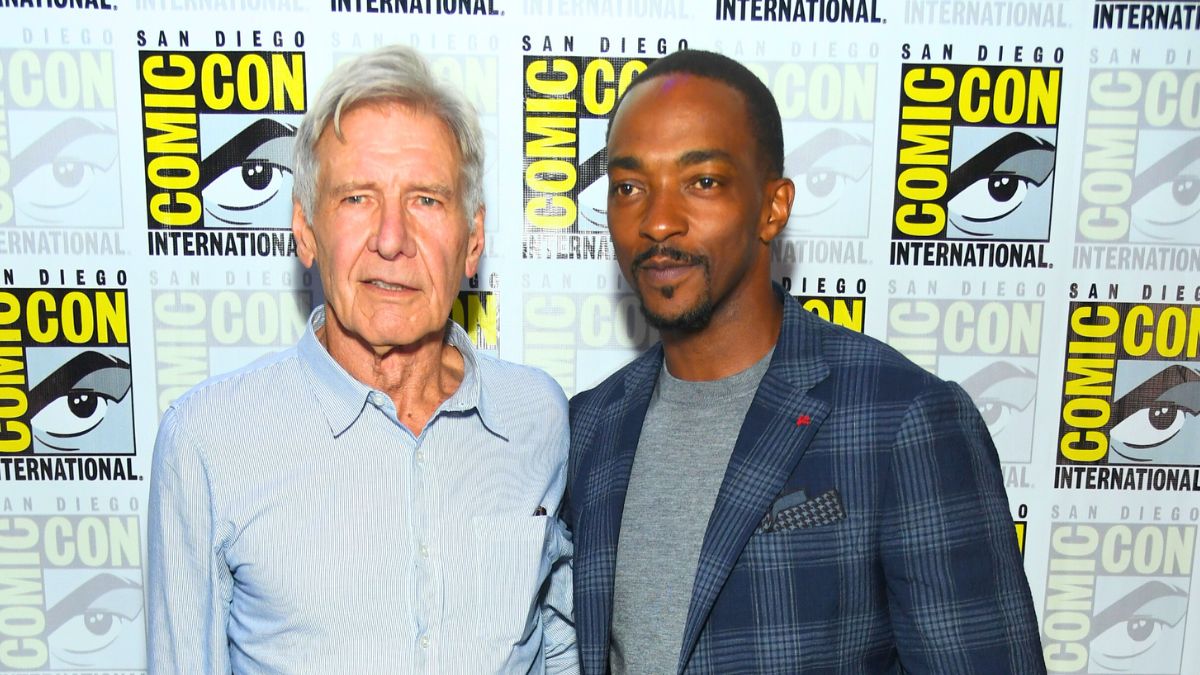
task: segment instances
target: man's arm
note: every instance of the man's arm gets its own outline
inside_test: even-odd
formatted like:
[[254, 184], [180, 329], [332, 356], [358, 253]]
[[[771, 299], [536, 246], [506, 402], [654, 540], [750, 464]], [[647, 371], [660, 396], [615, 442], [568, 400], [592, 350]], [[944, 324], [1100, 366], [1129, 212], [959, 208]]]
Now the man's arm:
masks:
[[[572, 557], [573, 547], [568, 533], [562, 543], [562, 557], [554, 563], [550, 576], [547, 590], [541, 609], [543, 624], [543, 646], [545, 657], [545, 672], [549, 674], [571, 674], [580, 672], [573, 615], [573, 582]], [[560, 523], [556, 525], [565, 533], [565, 526]]]
[[226, 633], [232, 584], [230, 572], [223, 562], [216, 541], [210, 478], [196, 447], [179, 427], [178, 412], [172, 407], [163, 417], [156, 442], [151, 475], [148, 534], [148, 672], [156, 674], [231, 673]]
[[573, 612], [573, 539], [567, 524], [561, 519], [568, 516], [570, 510], [567, 480], [568, 466], [567, 458], [570, 439], [566, 398], [560, 393], [560, 405], [555, 417], [557, 422], [551, 434], [550, 442], [557, 448], [562, 459], [554, 487], [563, 496], [559, 502], [557, 515], [553, 514], [551, 525], [559, 542], [559, 558], [553, 562], [541, 608], [543, 627], [543, 646], [545, 658], [545, 672], [551, 674], [572, 674], [580, 672]]
[[891, 472], [881, 491], [880, 543], [893, 630], [903, 668], [910, 673], [1044, 673], [1037, 622], [1016, 539], [996, 451], [972, 401], [957, 385], [938, 382], [916, 397], [901, 424], [893, 444]]

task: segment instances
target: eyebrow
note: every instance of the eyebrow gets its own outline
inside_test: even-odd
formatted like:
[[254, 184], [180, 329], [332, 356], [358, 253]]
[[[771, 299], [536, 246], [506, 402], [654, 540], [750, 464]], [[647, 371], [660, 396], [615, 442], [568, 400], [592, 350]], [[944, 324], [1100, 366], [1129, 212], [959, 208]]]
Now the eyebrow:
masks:
[[[122, 400], [130, 387], [130, 365], [121, 359], [94, 351], [85, 351], [72, 358], [47, 376], [28, 392], [28, 407], [30, 415], [35, 415], [56, 399], [83, 385], [90, 385], [87, 390], [108, 396], [116, 400]], [[100, 374], [87, 382], [83, 381], [93, 374]]]
[[837, 128], [829, 128], [817, 134], [787, 154], [785, 158], [785, 164], [796, 173], [805, 173], [819, 160], [832, 151], [850, 145], [860, 146], [869, 148], [871, 144], [867, 139], [853, 135]]
[[960, 382], [961, 386], [973, 397], [981, 394], [995, 383], [1009, 379], [1018, 378], [1035, 379], [1036, 375], [1026, 368], [1020, 367], [1005, 361], [997, 361], [986, 366]]
[[248, 159], [250, 155], [269, 141], [282, 138], [293, 139], [297, 130], [294, 126], [282, 124], [270, 118], [261, 118], [239, 132], [201, 161], [200, 166], [201, 188], [205, 188], [230, 168], [240, 165]]
[[[349, 181], [329, 188], [328, 195], [338, 195], [365, 190], [379, 190], [378, 183], [373, 181]], [[405, 192], [423, 192], [432, 193], [448, 199], [454, 198], [455, 192], [453, 188], [447, 185], [439, 183], [431, 183], [427, 184], [419, 184], [408, 187]]]
[[1011, 132], [984, 148], [951, 172], [947, 194], [948, 200], [953, 198], [980, 179], [992, 174], [1010, 159], [1017, 158], [1026, 172], [1022, 175], [1037, 185], [1042, 185], [1053, 169], [1055, 145], [1050, 142], [1022, 132]]
[[115, 131], [98, 125], [79, 117], [72, 117], [60, 123], [41, 136], [11, 160], [12, 182], [17, 183], [40, 166], [54, 160], [61, 151], [77, 140], [85, 136], [102, 134], [115, 137]]
[[[1167, 597], [1175, 597], [1186, 598], [1186, 593], [1182, 589], [1157, 581], [1149, 581], [1134, 589], [1095, 615], [1090, 633], [1089, 639], [1094, 639], [1113, 626], [1129, 619], [1134, 612], [1152, 601]], [[1174, 622], [1167, 621], [1168, 625], [1175, 626], [1181, 617], [1177, 617]]]
[[1161, 184], [1173, 179], [1194, 161], [1200, 151], [1200, 137], [1196, 137], [1178, 147], [1138, 174], [1134, 179], [1131, 201], [1136, 202], [1140, 200], [1149, 192]]
[[[1114, 419], [1118, 421], [1125, 419], [1139, 410], [1154, 404], [1171, 403], [1188, 407], [1196, 402], [1183, 394], [1200, 382], [1200, 374], [1182, 365], [1176, 364], [1168, 367], [1149, 377], [1124, 395], [1113, 401]], [[1172, 392], [1174, 400], [1165, 400], [1165, 393]]]
[[[47, 633], [52, 633], [72, 618], [90, 607], [91, 603], [109, 593], [120, 590], [136, 591], [139, 596], [143, 587], [137, 583], [122, 578], [110, 573], [100, 573], [78, 587], [60, 600], [46, 612]], [[123, 609], [131, 614], [135, 608], [140, 615], [141, 606], [131, 594], [130, 599], [135, 602], [126, 602], [131, 606]]]

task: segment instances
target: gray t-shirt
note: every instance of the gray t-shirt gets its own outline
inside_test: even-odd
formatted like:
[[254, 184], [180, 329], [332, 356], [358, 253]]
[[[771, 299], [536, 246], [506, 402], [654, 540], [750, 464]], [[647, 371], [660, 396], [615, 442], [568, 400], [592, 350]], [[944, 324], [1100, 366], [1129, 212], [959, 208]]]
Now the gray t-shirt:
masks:
[[624, 506], [615, 571], [614, 602], [610, 659], [614, 675], [674, 673], [677, 667], [700, 549], [738, 433], [771, 357], [771, 353], [746, 370], [720, 380], [691, 382], [677, 379], [667, 372], [665, 362], [650, 402], [636, 452]]

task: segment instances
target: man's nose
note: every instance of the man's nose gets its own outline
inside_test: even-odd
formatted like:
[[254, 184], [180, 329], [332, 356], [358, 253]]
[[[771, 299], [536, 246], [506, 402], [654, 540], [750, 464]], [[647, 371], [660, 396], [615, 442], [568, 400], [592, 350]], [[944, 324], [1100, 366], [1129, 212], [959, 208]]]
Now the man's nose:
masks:
[[412, 224], [412, 217], [398, 200], [390, 200], [383, 207], [378, 228], [372, 240], [368, 242], [370, 248], [383, 258], [390, 260], [400, 256], [411, 257], [415, 254], [411, 229]]
[[685, 234], [688, 230], [687, 218], [679, 195], [673, 190], [659, 188], [648, 193], [646, 209], [640, 228], [640, 234], [645, 237], [658, 242], [664, 241], [673, 236]]

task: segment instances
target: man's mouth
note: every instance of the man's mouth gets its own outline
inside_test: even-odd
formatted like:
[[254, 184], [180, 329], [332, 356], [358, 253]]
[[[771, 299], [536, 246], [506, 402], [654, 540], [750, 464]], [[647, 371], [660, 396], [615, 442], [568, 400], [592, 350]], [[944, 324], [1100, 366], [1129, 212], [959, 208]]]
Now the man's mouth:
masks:
[[369, 280], [369, 284], [381, 289], [391, 291], [397, 291], [416, 290], [411, 287], [405, 285], [389, 283], [381, 280]]
[[648, 277], [650, 281], [660, 284], [669, 284], [680, 279], [691, 271], [695, 267], [707, 267], [707, 257], [690, 254], [678, 249], [656, 245], [637, 255], [631, 263], [631, 268], [635, 274], [640, 273]]

